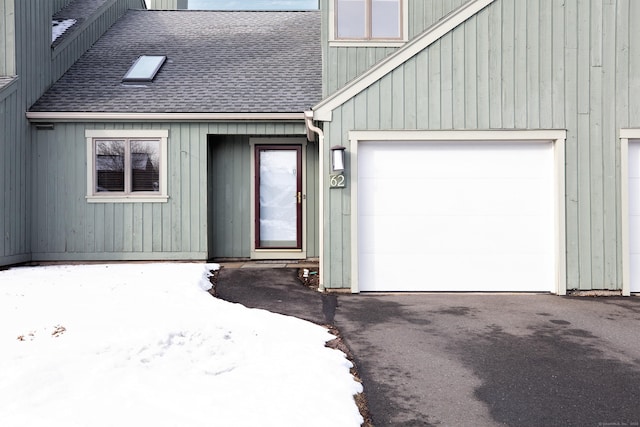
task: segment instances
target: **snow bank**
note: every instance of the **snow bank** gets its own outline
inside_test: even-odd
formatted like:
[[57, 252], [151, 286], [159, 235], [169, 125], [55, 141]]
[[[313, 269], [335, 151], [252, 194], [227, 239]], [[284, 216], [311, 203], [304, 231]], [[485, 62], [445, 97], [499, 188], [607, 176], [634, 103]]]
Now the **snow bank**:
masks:
[[0, 426], [121, 426], [138, 425], [169, 426], [358, 426], [363, 421], [352, 397], [363, 389], [349, 373], [351, 365], [342, 352], [326, 348], [324, 344], [334, 337], [323, 328], [305, 321], [218, 300], [209, 295], [208, 269], [217, 266], [189, 263], [165, 263], [161, 264], [125, 264], [13, 268], [0, 274]]

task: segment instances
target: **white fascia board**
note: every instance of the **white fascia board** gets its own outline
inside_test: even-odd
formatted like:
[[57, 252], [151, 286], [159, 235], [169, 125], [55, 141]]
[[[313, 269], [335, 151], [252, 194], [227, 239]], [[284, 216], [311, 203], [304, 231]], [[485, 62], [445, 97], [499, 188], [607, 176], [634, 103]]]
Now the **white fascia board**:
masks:
[[87, 129], [85, 132], [85, 138], [168, 138], [169, 134], [169, 129], [112, 129]]
[[368, 71], [336, 93], [313, 107], [315, 120], [322, 121], [332, 121], [332, 111], [346, 102], [419, 53], [496, 0], [472, 0], [462, 6], [441, 21], [435, 24], [412, 41]]
[[170, 121], [304, 121], [305, 117], [304, 112], [296, 113], [113, 113], [91, 112], [27, 112], [26, 117], [32, 122], [38, 122], [45, 121], [49, 122], [62, 121], [73, 121], [77, 122], [96, 121], [161, 121], [165, 122]]

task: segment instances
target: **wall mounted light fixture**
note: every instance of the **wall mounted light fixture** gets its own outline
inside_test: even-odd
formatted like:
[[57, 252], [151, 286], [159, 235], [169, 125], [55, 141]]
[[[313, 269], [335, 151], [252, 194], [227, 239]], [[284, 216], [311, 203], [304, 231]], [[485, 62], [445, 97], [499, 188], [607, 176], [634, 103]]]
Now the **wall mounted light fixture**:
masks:
[[345, 153], [346, 147], [337, 145], [332, 147], [331, 148], [331, 158], [332, 170], [335, 172], [340, 172], [344, 171], [345, 167]]

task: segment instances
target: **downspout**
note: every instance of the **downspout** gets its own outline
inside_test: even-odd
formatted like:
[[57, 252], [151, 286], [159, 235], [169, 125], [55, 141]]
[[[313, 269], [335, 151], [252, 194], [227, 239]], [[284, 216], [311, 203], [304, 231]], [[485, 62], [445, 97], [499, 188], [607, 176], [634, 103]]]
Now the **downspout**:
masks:
[[313, 118], [313, 111], [305, 111], [305, 121], [307, 132], [307, 138], [310, 142], [314, 139], [313, 135], [314, 133], [318, 135], [319, 157], [319, 184], [318, 188], [319, 206], [319, 240], [318, 244], [319, 248], [319, 291], [323, 293], [325, 289], [323, 283], [324, 277], [324, 192], [323, 183], [325, 182], [324, 175], [324, 134], [321, 128], [314, 125]]

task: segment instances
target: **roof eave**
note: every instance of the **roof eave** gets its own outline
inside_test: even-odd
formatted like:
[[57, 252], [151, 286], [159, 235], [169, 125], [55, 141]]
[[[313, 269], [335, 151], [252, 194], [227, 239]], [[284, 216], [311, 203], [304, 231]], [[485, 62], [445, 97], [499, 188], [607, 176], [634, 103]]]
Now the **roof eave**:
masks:
[[99, 112], [27, 112], [25, 117], [32, 122], [99, 122], [128, 121], [187, 122], [236, 121], [305, 121], [305, 112], [283, 113], [141, 113]]
[[363, 91], [389, 73], [437, 41], [445, 35], [481, 11], [496, 0], [473, 0], [466, 3], [435, 24], [394, 53], [338, 91], [313, 107], [315, 121], [331, 121], [333, 111], [340, 106]]

